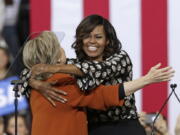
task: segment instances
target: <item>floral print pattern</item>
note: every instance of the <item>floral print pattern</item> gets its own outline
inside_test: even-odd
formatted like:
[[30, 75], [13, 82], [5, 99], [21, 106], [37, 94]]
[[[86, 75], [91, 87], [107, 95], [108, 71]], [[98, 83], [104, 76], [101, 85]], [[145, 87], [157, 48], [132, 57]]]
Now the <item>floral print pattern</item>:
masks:
[[[77, 84], [79, 85], [80, 89], [86, 92], [91, 90], [101, 84], [108, 85], [113, 85], [125, 82], [132, 80], [132, 64], [130, 59], [127, 53], [123, 50], [121, 50], [120, 53], [117, 53], [113, 55], [104, 61], [103, 62], [91, 61], [81, 61], [81, 62], [76, 59], [70, 59], [68, 60], [68, 64], [74, 64], [81, 69], [81, 71], [86, 75], [83, 77], [77, 77]], [[88, 109], [88, 120], [90, 124], [96, 122], [100, 122], [115, 121], [129, 119], [137, 119], [137, 115], [135, 103], [135, 98], [133, 93], [132, 95], [125, 97], [123, 106], [118, 106], [109, 108], [107, 111], [102, 111], [98, 110]]]

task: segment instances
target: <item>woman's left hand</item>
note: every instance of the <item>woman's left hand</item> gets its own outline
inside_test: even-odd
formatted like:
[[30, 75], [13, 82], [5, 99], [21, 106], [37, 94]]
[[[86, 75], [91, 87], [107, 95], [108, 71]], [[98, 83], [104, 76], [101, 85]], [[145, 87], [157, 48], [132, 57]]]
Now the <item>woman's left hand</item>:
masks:
[[67, 99], [62, 96], [66, 96], [68, 94], [62, 90], [57, 89], [54, 87], [53, 86], [57, 83], [55, 82], [45, 82], [40, 80], [36, 80], [32, 78], [30, 78], [29, 83], [29, 85], [37, 91], [42, 95], [54, 106], [56, 106], [56, 105], [55, 101], [60, 101], [58, 102], [66, 103], [67, 101]]

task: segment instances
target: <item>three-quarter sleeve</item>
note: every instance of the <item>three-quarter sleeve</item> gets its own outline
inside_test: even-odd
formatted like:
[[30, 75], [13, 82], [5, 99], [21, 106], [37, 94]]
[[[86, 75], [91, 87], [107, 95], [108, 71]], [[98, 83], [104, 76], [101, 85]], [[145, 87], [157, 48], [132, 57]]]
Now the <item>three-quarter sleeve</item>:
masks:
[[[67, 105], [68, 104], [73, 107], [86, 107], [100, 110], [104, 110], [112, 106], [122, 106], [124, 102], [124, 100], [119, 98], [120, 96], [120, 86], [124, 84], [120, 84], [118, 85], [111, 85], [107, 86], [101, 85], [89, 93], [87, 94], [83, 93], [81, 90], [81, 93], [77, 87], [73, 87], [72, 89], [68, 91], [69, 95], [67, 98], [69, 97], [68, 101]], [[64, 89], [66, 87], [65, 85]], [[111, 89], [111, 91], [108, 90]], [[63, 89], [62, 87], [61, 89]]]

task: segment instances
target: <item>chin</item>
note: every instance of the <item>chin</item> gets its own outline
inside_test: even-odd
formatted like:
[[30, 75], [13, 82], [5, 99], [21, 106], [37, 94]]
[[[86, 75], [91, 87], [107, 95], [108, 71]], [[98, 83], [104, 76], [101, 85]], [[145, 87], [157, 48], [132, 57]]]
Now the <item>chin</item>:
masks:
[[98, 57], [97, 55], [91, 55], [93, 54], [89, 55], [91, 54], [86, 55], [91, 59], [99, 58]]
[[101, 57], [97, 56], [89, 56], [90, 60], [101, 61], [103, 59]]
[[97, 58], [99, 56], [95, 55], [88, 55], [88, 57], [93, 58]]
[[92, 57], [98, 57], [97, 53], [87, 52], [86, 51], [86, 55], [91, 58]]

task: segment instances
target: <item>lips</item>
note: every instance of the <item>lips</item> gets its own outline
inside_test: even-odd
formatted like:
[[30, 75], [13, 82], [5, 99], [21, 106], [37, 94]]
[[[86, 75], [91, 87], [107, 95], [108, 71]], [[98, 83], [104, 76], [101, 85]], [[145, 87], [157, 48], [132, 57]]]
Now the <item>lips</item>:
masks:
[[96, 51], [98, 48], [94, 46], [89, 46], [88, 49], [90, 51]]

